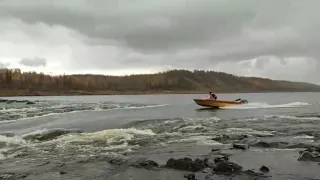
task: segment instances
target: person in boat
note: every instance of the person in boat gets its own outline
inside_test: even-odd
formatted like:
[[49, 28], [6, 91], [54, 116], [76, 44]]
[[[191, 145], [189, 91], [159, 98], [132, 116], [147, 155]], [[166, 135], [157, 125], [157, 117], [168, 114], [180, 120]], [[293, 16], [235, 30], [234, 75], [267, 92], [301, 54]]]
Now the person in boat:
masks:
[[215, 94], [211, 92], [210, 93], [209, 91], [210, 99], [212, 99], [216, 100], [217, 98], [216, 94]]

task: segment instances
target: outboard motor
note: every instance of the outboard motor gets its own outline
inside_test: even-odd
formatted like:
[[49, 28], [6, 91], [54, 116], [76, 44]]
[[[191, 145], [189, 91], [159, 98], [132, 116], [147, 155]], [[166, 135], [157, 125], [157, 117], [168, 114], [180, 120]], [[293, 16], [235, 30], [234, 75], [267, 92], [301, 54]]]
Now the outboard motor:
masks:
[[249, 103], [248, 102], [247, 100], [241, 100], [240, 103], [245, 104]]

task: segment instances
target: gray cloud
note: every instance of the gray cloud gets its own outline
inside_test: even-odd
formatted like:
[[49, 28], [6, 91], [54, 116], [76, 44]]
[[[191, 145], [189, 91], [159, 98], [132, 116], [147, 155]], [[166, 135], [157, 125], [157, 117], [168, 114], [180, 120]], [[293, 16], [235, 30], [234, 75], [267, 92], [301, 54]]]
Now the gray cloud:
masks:
[[8, 63], [4, 63], [0, 62], [0, 68], [6, 68], [10, 66], [10, 64]]
[[[309, 24], [311, 20], [319, 22], [319, 17], [315, 17], [318, 13], [316, 7], [320, 2], [311, 0], [307, 3], [297, 0], [290, 0], [259, 2], [252, 0], [241, 0], [237, 1], [229, 0], [220, 1], [214, 0], [201, 0], [197, 1], [185, 0], [174, 0], [171, 4], [164, 2], [154, 0], [131, 3], [121, 0], [116, 3], [112, 1], [102, 1], [98, 0], [88, 1], [70, 1], [66, 2], [60, 1], [53, 5], [48, 1], [31, 0], [27, 2], [23, 2], [15, 0], [1, 2], [0, 11], [2, 16], [12, 16], [20, 18], [28, 23], [43, 22], [52, 25], [58, 24], [75, 29], [91, 37], [116, 40], [120, 42], [125, 46], [141, 51], [152, 53], [203, 46], [216, 42], [223, 43], [226, 39], [239, 38], [244, 38], [243, 43], [249, 43], [246, 47], [253, 50], [257, 49], [255, 55], [264, 52], [269, 53], [281, 48], [288, 51], [297, 50], [304, 52], [305, 40], [312, 40], [314, 46], [318, 39], [314, 39], [318, 31], [314, 27], [317, 23]], [[272, 32], [285, 27], [287, 27], [297, 34], [292, 40], [294, 44], [289, 42], [277, 44], [273, 46], [261, 40], [256, 42], [251, 40], [247, 37], [243, 37], [243, 29], [264, 30]], [[248, 52], [242, 51], [240, 55], [245, 54]], [[239, 46], [241, 42], [234, 45]]]
[[19, 63], [22, 65], [30, 67], [38, 67], [43, 66], [44, 68], [47, 64], [46, 60], [45, 58], [35, 57], [33, 58], [25, 58], [21, 59]]
[[[32, 24], [43, 23], [53, 27], [62, 26], [73, 30], [83, 36], [81, 40], [86, 46], [72, 50], [72, 56], [77, 63], [70, 64], [70, 68], [109, 68], [170, 66], [177, 68], [202, 68], [213, 67], [218, 63], [227, 61], [234, 62], [257, 58], [253, 67], [262, 70], [271, 62], [269, 56], [276, 57], [282, 65], [288, 64], [289, 59], [283, 60], [289, 57], [304, 57], [319, 60], [320, 37], [318, 33], [320, 29], [320, 13], [318, 9], [320, 1], [316, 0], [303, 1], [299, 0], [271, 0], [267, 1], [247, 0], [176, 0], [168, 1], [150, 0], [146, 1], [106, 0], [79, 0], [57, 1], [53, 5], [51, 1], [35, 0], [22, 1], [18, 0], [0, 1], [0, 18], [19, 18], [22, 22]], [[40, 33], [26, 30], [30, 34], [41, 35]]]

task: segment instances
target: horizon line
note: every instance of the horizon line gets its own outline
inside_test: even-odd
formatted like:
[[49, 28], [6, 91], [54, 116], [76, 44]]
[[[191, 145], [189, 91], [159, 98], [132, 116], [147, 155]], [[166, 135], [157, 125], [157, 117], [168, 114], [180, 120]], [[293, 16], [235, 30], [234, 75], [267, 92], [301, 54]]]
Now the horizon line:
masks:
[[20, 68], [0, 68], [0, 72], [2, 70], [18, 70], [22, 73], [33, 73], [42, 74], [50, 76], [69, 76], [82, 75], [86, 75], [114, 77], [126, 77], [130, 76], [149, 75], [154, 75], [163, 73], [167, 73], [171, 71], [187, 71], [193, 73], [196, 71], [212, 72], [219, 73], [223, 73], [229, 75], [235, 76], [236, 77], [253, 78], [257, 78], [270, 80], [275, 81], [284, 81], [289, 82], [304, 83], [316, 85], [320, 85], [320, 84], [303, 81], [295, 81], [280, 79], [275, 79], [267, 77], [261, 76], [257, 76], [239, 75], [226, 72], [213, 70], [201, 69], [193, 69], [193, 70], [182, 68], [177, 68], [162, 70], [157, 71], [148, 73], [135, 73], [119, 75], [114, 75], [99, 73], [65, 73], [67, 72], [54, 74], [52, 73], [48, 73], [37, 71], [24, 71]]

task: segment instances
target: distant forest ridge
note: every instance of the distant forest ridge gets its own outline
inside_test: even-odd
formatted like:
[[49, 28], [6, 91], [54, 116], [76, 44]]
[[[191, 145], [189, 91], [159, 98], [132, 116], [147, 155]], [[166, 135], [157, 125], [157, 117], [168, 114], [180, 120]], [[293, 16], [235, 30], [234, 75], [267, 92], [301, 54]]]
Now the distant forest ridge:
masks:
[[185, 70], [172, 70], [161, 72], [154, 74], [146, 74], [122, 76], [97, 75], [89, 74], [60, 75], [56, 76], [48, 75], [42, 73], [30, 72], [23, 72], [19, 69], [0, 69], [0, 96], [16, 96], [39, 95], [64, 95], [123, 94], [136, 94], [159, 93], [205, 93], [209, 91], [213, 91], [219, 93], [259, 92], [320, 92], [320, 86], [314, 84], [302, 82], [296, 82], [273, 80], [267, 78], [251, 77], [243, 77], [221, 72], [198, 70], [191, 71]]

